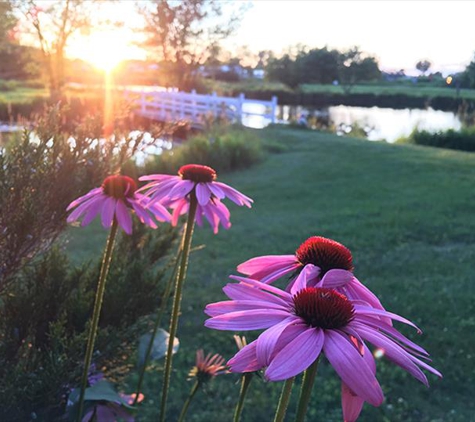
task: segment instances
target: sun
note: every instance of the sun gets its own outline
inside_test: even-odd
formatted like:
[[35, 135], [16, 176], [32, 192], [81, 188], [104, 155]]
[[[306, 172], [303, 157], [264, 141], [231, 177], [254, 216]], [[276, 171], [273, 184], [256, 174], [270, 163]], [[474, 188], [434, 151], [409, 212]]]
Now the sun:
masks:
[[123, 61], [137, 56], [136, 48], [132, 45], [130, 33], [121, 28], [115, 29], [98, 29], [94, 31], [87, 36], [82, 36], [75, 39], [68, 50], [69, 55], [79, 58], [88, 62], [97, 68], [107, 72], [113, 70], [117, 65]]

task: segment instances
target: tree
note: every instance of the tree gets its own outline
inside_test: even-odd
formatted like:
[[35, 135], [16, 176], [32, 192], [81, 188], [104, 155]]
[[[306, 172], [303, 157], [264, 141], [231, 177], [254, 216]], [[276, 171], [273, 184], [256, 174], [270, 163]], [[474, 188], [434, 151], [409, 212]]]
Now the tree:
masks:
[[5, 44], [9, 42], [11, 32], [16, 24], [16, 20], [13, 11], [11, 3], [7, 2], [0, 2], [0, 51], [4, 48]]
[[419, 60], [416, 65], [416, 69], [420, 71], [423, 76], [427, 71], [428, 71], [431, 66], [431, 62], [427, 60]]
[[151, 0], [139, 6], [139, 10], [145, 21], [144, 33], [147, 37], [144, 46], [154, 53], [158, 60], [162, 62], [162, 70], [168, 73], [169, 83], [181, 89], [186, 89], [191, 87], [195, 79], [198, 66], [206, 61], [209, 56], [216, 51], [216, 46], [219, 42], [233, 33], [239, 23], [242, 9], [233, 10], [229, 16], [225, 17], [222, 7], [223, 3], [216, 0], [183, 0], [179, 2], [168, 0]]
[[50, 94], [53, 99], [61, 98], [65, 82], [65, 53], [69, 40], [74, 33], [87, 30], [90, 26], [91, 6], [95, 1], [77, 0], [54, 0], [50, 1], [26, 0], [9, 0], [12, 6], [22, 17], [23, 26], [22, 30], [34, 36], [43, 58], [45, 71], [49, 82]]
[[301, 54], [297, 57], [296, 64], [299, 71], [301, 83], [307, 83], [330, 84], [336, 79], [338, 79], [338, 64], [339, 52], [336, 50], [330, 50], [326, 47], [319, 49], [313, 49], [304, 54]]
[[360, 50], [359, 47], [355, 46], [346, 51], [342, 52], [339, 59], [338, 68], [339, 80], [346, 94], [348, 94], [356, 83], [364, 81], [368, 81], [378, 79], [381, 77], [381, 73], [375, 58], [367, 55]]

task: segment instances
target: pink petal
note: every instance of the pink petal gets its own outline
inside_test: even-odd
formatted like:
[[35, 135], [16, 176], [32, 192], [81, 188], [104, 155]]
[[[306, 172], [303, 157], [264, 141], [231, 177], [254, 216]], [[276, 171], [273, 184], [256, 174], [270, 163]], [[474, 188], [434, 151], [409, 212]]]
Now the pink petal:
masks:
[[364, 404], [364, 400], [358, 396], [343, 382], [341, 384], [341, 396], [343, 416], [344, 422], [355, 422], [358, 418], [362, 410]]
[[232, 283], [228, 283], [223, 289], [224, 293], [232, 300], [250, 300], [252, 299], [261, 301], [265, 301], [276, 304], [289, 306], [289, 302], [286, 301], [279, 297], [254, 287], [247, 284], [242, 283], [238, 284]]
[[356, 313], [364, 315], [375, 316], [381, 316], [389, 318], [406, 324], [411, 326], [415, 328], [419, 334], [423, 332], [418, 327], [410, 321], [396, 314], [382, 310], [371, 308], [366, 306], [354, 304], [354, 308]]
[[246, 372], [253, 372], [258, 370], [262, 368], [257, 361], [256, 350], [257, 341], [253, 341], [244, 347], [232, 358], [227, 363], [230, 368], [231, 372], [235, 372], [239, 373]]
[[[321, 281], [321, 287], [328, 288], [332, 288], [332, 289], [343, 286], [352, 281], [354, 277], [353, 274], [349, 271], [341, 269], [331, 269], [324, 275]], [[319, 285], [320, 287], [320, 282]]]
[[116, 215], [119, 226], [128, 234], [132, 234], [132, 219], [130, 214], [127, 208], [122, 200], [118, 200], [117, 202], [116, 211]]
[[269, 255], [265, 256], [262, 256], [250, 259], [242, 263], [237, 267], [237, 271], [243, 274], [248, 275], [254, 274], [271, 266], [278, 266], [278, 268], [285, 267], [294, 264], [298, 262], [294, 255]]
[[282, 333], [288, 326], [300, 321], [298, 317], [293, 316], [287, 318], [281, 322], [269, 328], [262, 333], [259, 337], [257, 341], [257, 346], [256, 351], [258, 363], [263, 367], [269, 365], [271, 357], [274, 351], [275, 346], [279, 339]]
[[209, 304], [205, 307], [205, 312], [207, 315], [212, 317], [232, 312], [241, 311], [245, 311], [255, 309], [275, 309], [284, 311], [288, 310], [284, 306], [267, 301], [247, 300], [233, 300], [231, 301], [225, 301]]
[[279, 269], [270, 273], [263, 277], [261, 277], [261, 273], [253, 274], [249, 277], [251, 278], [260, 280], [263, 283], [270, 284], [289, 273], [290, 273], [298, 269], [301, 265], [299, 263], [295, 263], [293, 264]]
[[172, 226], [176, 226], [178, 222], [180, 216], [188, 211], [189, 205], [188, 201], [186, 199], [183, 199], [179, 200], [173, 212], [172, 216], [172, 220], [171, 222]]
[[323, 348], [325, 355], [340, 377], [351, 390], [366, 401], [374, 406], [379, 406], [382, 402], [384, 398], [381, 388], [372, 371], [365, 360], [350, 342], [348, 338], [337, 332], [330, 330], [325, 330], [325, 342]]
[[219, 199], [223, 199], [225, 197], [225, 193], [215, 184], [217, 183], [208, 183], [207, 185], [213, 195]]
[[400, 343], [404, 347], [408, 346], [410, 348], [414, 350], [413, 352], [411, 349], [411, 353], [416, 353], [426, 357], [429, 355], [427, 351], [406, 337], [398, 331], [393, 327], [378, 319], [368, 316], [358, 315], [354, 322], [360, 322], [367, 326], [379, 329], [384, 332], [388, 334]]
[[289, 316], [289, 312], [280, 310], [259, 309], [257, 310], [241, 311], [228, 313], [223, 315], [219, 315], [205, 321], [205, 327], [221, 330], [240, 331], [263, 329], [273, 326]]
[[154, 174], [150, 175], [147, 175], [139, 177], [138, 181], [147, 181], [151, 180], [159, 182], [172, 178], [178, 179], [182, 179], [179, 176], [163, 174]]
[[195, 183], [191, 181], [187, 180], [180, 180], [182, 181], [178, 181], [168, 194], [168, 197], [173, 200], [176, 199], [183, 198], [192, 190], [195, 185]]
[[213, 233], [216, 234], [218, 233], [219, 223], [219, 219], [217, 215], [215, 214], [213, 209], [211, 205], [209, 203], [207, 206], [203, 206], [201, 207], [204, 214], [209, 223], [213, 230]]
[[147, 225], [152, 228], [157, 228], [156, 224], [142, 205], [137, 201], [131, 200], [126, 201], [131, 205], [135, 212], [141, 222]]
[[374, 329], [355, 323], [358, 326], [358, 330], [363, 338], [384, 351], [386, 356], [395, 363], [404, 369], [425, 385], [428, 386], [428, 381], [425, 375], [409, 357], [409, 353], [401, 347]]
[[302, 332], [282, 349], [272, 360], [265, 373], [266, 378], [272, 381], [278, 381], [287, 379], [297, 375], [309, 367], [318, 357], [322, 349], [324, 342], [325, 336], [322, 330], [313, 327], [301, 326]]
[[290, 291], [293, 296], [299, 291], [309, 286], [309, 281], [314, 277], [316, 270], [320, 271], [317, 267], [311, 264], [307, 264], [302, 270], [296, 279], [293, 283]]
[[103, 201], [106, 197], [104, 195], [100, 194], [99, 195], [93, 196], [89, 198], [78, 206], [67, 218], [67, 222], [70, 223], [77, 220], [77, 219], [81, 217], [81, 215], [85, 213], [99, 201]]
[[147, 190], [146, 195], [150, 197], [154, 201], [159, 201], [167, 196], [176, 184], [178, 183], [179, 179], [171, 179], [157, 185], [158, 184], [151, 183], [138, 190], [140, 191]]
[[211, 196], [211, 192], [208, 187], [208, 184], [204, 183], [197, 183], [196, 188], [196, 196], [199, 204], [203, 206], [205, 206], [209, 201]]
[[96, 188], [91, 190], [91, 191], [84, 195], [71, 202], [68, 206], [66, 210], [68, 211], [73, 208], [82, 203], [88, 199], [92, 197], [102, 193], [104, 189], [100, 188]]
[[108, 197], [105, 201], [103, 206], [102, 209], [101, 218], [102, 224], [104, 228], [110, 228], [112, 225], [113, 220], [116, 207], [116, 204], [117, 200], [113, 197]]
[[104, 195], [102, 195], [96, 198], [98, 199], [94, 201], [89, 203], [89, 208], [86, 213], [83, 219], [82, 220], [81, 226], [85, 226], [89, 224], [101, 211], [103, 207], [104, 202], [107, 197]]
[[283, 298], [288, 301], [292, 301], [292, 296], [288, 293], [281, 290], [277, 288], [252, 279], [233, 275], [228, 277], [238, 281], [249, 285], [254, 286], [260, 289], [274, 294]]
[[240, 206], [244, 205], [250, 208], [253, 201], [253, 200], [235, 189], [223, 183], [219, 182], [212, 182], [216, 185], [222, 190], [229, 199], [235, 203]]

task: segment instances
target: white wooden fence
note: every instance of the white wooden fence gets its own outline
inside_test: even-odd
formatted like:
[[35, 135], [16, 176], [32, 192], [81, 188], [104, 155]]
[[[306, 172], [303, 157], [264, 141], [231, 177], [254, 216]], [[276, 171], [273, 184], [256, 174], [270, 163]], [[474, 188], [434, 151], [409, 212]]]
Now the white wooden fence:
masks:
[[197, 94], [195, 90], [190, 93], [173, 90], [125, 90], [124, 93], [127, 99], [137, 106], [135, 111], [142, 116], [155, 120], [170, 122], [185, 120], [189, 121], [196, 126], [201, 126], [210, 118], [216, 119], [223, 118], [230, 121], [243, 123], [243, 119], [257, 116], [267, 120], [271, 123], [276, 123], [277, 97], [273, 96], [271, 101], [262, 101], [250, 99], [246, 99], [244, 94], [240, 94], [237, 98], [231, 97], [221, 97], [214, 93], [210, 95]]

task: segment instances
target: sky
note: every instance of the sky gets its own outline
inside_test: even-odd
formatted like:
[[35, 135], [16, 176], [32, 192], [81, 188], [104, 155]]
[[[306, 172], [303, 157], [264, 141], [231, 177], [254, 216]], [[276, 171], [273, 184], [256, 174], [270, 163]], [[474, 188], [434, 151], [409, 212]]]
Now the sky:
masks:
[[256, 0], [245, 14], [240, 27], [235, 36], [226, 43], [230, 48], [245, 44], [253, 51], [269, 49], [277, 52], [299, 43], [318, 48], [326, 46], [343, 49], [356, 45], [379, 59], [380, 67], [384, 70], [398, 70], [415, 71], [415, 64], [422, 59], [428, 59], [432, 64], [432, 70], [439, 70], [445, 74], [463, 69], [472, 60], [475, 50], [475, 1], [390, 1], [386, 0], [372, 1], [357, 1], [277, 0]]
[[[225, 48], [234, 52], [244, 45], [256, 53], [262, 50], [272, 50], [277, 53], [283, 52], [286, 48], [300, 44], [313, 48], [327, 46], [331, 48], [345, 49], [356, 45], [366, 52], [377, 57], [381, 70], [396, 71], [403, 69], [409, 74], [416, 74], [415, 65], [419, 60], [426, 59], [432, 63], [431, 71], [441, 71], [444, 75], [464, 69], [474, 56], [475, 48], [475, 1], [395, 1], [385, 0], [363, 1], [279, 0], [235, 0], [229, 7], [242, 3], [250, 6], [243, 16], [241, 24], [235, 35], [225, 42]], [[117, 19], [123, 18], [128, 26], [140, 25], [140, 19], [135, 15], [134, 2], [130, 0], [121, 0], [115, 3], [104, 4]], [[121, 55], [127, 54], [131, 58], [144, 58], [144, 53], [124, 42], [131, 35], [124, 35], [121, 39]], [[98, 44], [96, 40], [87, 44], [80, 42], [71, 48], [74, 57], [92, 53], [90, 47]], [[230, 0], [220, 0], [225, 7]], [[130, 28], [123, 31], [134, 32]]]

